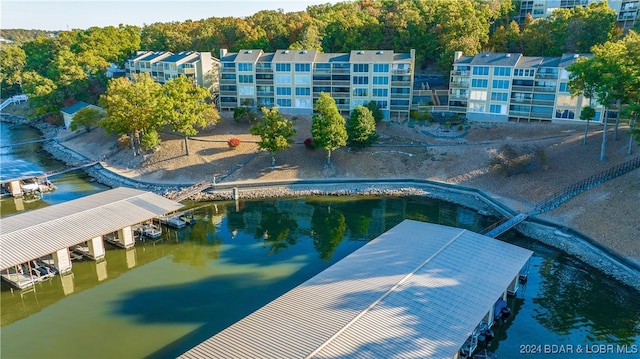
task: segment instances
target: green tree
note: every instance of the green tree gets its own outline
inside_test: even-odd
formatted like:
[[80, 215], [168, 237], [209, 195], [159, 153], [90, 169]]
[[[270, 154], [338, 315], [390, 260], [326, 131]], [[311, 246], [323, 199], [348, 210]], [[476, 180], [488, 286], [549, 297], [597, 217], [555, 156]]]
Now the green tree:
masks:
[[367, 105], [366, 107], [370, 110], [374, 119], [376, 123], [378, 123], [384, 120], [384, 114], [382, 110], [380, 108], [375, 101], [370, 101]]
[[[99, 123], [108, 132], [120, 135], [128, 134], [131, 139], [131, 145], [134, 156], [140, 153], [140, 145], [145, 148], [158, 143], [157, 130], [165, 125], [166, 98], [161, 85], [153, 80], [147, 73], [142, 73], [131, 81], [126, 78], [116, 78], [109, 81], [107, 91], [100, 99], [100, 105], [105, 109], [106, 117]], [[141, 142], [144, 136], [145, 141]]]
[[580, 119], [584, 121], [586, 121], [585, 132], [584, 131], [583, 145], [586, 145], [587, 141], [587, 137], [589, 125], [590, 121], [594, 119], [596, 114], [595, 109], [591, 106], [587, 106], [583, 108], [582, 109], [580, 115]]
[[346, 124], [346, 128], [350, 145], [353, 146], [363, 147], [372, 144], [377, 139], [376, 128], [376, 124], [373, 116], [371, 112], [367, 107], [362, 106], [358, 106], [353, 109], [351, 114]]
[[293, 122], [284, 117], [279, 113], [277, 108], [262, 108], [263, 117], [261, 122], [250, 127], [250, 134], [262, 137], [258, 144], [259, 148], [268, 151], [271, 156], [271, 165], [274, 166], [276, 162], [275, 157], [276, 152], [289, 148], [294, 141], [292, 138], [296, 133]]
[[85, 107], [77, 112], [74, 116], [69, 128], [73, 131], [78, 131], [80, 127], [85, 127], [86, 132], [90, 132], [93, 126], [97, 125], [103, 116], [102, 112], [98, 109], [89, 107]]
[[166, 95], [166, 114], [164, 114], [173, 131], [180, 133], [184, 136], [186, 155], [189, 156], [188, 136], [193, 136], [198, 134], [197, 127], [202, 128], [212, 125], [219, 121], [220, 117], [217, 111], [212, 104], [208, 102], [211, 96], [207, 90], [194, 84], [192, 80], [184, 76], [169, 80], [163, 87], [163, 90]]
[[22, 82], [22, 73], [26, 64], [26, 54], [19, 46], [3, 46], [0, 50], [0, 70], [0, 81], [2, 85], [1, 90], [4, 95], [8, 91], [13, 93], [16, 90], [15, 85], [21, 86]]
[[334, 99], [327, 93], [321, 92], [320, 97], [317, 101], [314, 109], [316, 113], [313, 115], [312, 126], [312, 135], [314, 143], [327, 151], [327, 166], [331, 167], [331, 152], [345, 145], [348, 138], [345, 119], [340, 114]]

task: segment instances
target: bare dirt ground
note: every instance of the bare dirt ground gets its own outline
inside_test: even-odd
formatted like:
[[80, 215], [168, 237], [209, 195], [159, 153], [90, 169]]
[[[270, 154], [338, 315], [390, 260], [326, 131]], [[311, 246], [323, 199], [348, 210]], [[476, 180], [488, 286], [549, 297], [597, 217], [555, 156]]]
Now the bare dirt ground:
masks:
[[[428, 179], [478, 188], [495, 196], [516, 210], [528, 211], [539, 201], [565, 187], [639, 155], [638, 145], [634, 143], [632, 156], [627, 155], [628, 127], [620, 127], [618, 141], [613, 141], [613, 131], [608, 133], [606, 161], [599, 161], [602, 126], [591, 125], [586, 146], [582, 145], [584, 124], [567, 125], [543, 123], [473, 123], [464, 131], [406, 121], [381, 123], [378, 127], [380, 138], [377, 145], [362, 149], [341, 148], [332, 153], [332, 168], [326, 168], [326, 152], [322, 149], [307, 149], [302, 143], [310, 134], [310, 117], [299, 117], [294, 120], [297, 131], [295, 145], [276, 155], [277, 164], [272, 168], [269, 153], [258, 151], [256, 143], [258, 138], [249, 134], [249, 123], [235, 123], [229, 114], [225, 112], [223, 121], [189, 141], [189, 157], [185, 153], [184, 138], [167, 133], [162, 133], [163, 143], [152, 153], [134, 157], [128, 148], [118, 149], [115, 137], [105, 135], [101, 128], [80, 136], [62, 130], [58, 136], [64, 145], [95, 159], [103, 156], [106, 167], [125, 176], [148, 182], [188, 185], [202, 180], [231, 182], [241, 180], [269, 180], [307, 178], [389, 178], [394, 177]], [[640, 262], [640, 170], [635, 170], [577, 196], [559, 207], [540, 216], [553, 222], [579, 230], [621, 255]], [[490, 159], [504, 143], [519, 147], [543, 147], [547, 164], [534, 170], [508, 177], [490, 168]], [[226, 140], [236, 136], [243, 141], [236, 149], [229, 149]]]

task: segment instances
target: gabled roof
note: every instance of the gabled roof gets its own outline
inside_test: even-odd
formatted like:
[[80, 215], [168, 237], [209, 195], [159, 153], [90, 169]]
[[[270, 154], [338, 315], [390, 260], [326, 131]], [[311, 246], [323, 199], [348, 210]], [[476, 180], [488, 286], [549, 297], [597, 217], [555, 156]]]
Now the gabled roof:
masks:
[[156, 62], [161, 60], [172, 55], [174, 55], [170, 52], [166, 52], [162, 51], [156, 52], [149, 51], [140, 56], [139, 56], [133, 59], [134, 61], [138, 62], [143, 61]]
[[314, 62], [317, 52], [316, 50], [278, 50], [274, 53], [273, 62], [279, 62], [302, 63], [309, 63]]
[[466, 230], [434, 224], [406, 220], [327, 269], [231, 326], [183, 354], [180, 358], [294, 358], [325, 357], [338, 358], [361, 357], [398, 358], [452, 358], [517, 276], [531, 255], [531, 251]]
[[3, 218], [0, 230], [0, 270], [41, 257], [61, 249], [76, 245], [96, 237], [110, 233], [125, 227], [130, 226], [179, 209], [184, 205], [152, 193], [130, 188], [121, 187], [59, 204]]
[[79, 111], [80, 110], [91, 105], [82, 101], [79, 101], [74, 104], [63, 108], [62, 107], [61, 112], [62, 112], [69, 115], [73, 115]]
[[250, 49], [248, 50], [240, 50], [236, 55], [234, 62], [246, 62], [255, 63], [260, 57], [263, 53], [263, 51], [261, 50]]
[[349, 61], [349, 54], [345, 53], [318, 53], [316, 56], [316, 63], [322, 63], [343, 62], [348, 63]]
[[198, 59], [200, 55], [199, 53], [195, 52], [179, 52], [181, 53], [173, 54], [160, 60], [160, 62], [175, 63], [176, 63], [189, 59]]
[[394, 54], [393, 50], [352, 50], [349, 54], [351, 63], [391, 63], [394, 58]]
[[511, 67], [516, 65], [518, 61], [523, 55], [519, 53], [481, 53], [474, 56], [470, 64], [473, 66], [500, 66]]

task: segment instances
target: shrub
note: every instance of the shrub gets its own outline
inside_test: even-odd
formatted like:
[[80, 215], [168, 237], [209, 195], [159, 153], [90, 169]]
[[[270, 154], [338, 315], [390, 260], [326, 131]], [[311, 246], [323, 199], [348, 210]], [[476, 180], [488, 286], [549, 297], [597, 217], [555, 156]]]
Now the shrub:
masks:
[[309, 137], [310, 138], [306, 138], [303, 143], [304, 143], [305, 147], [311, 149], [315, 148], [314, 144], [313, 143], [313, 138]]
[[240, 145], [242, 141], [239, 138], [235, 137], [231, 137], [227, 142], [227, 143], [230, 148], [234, 148]]

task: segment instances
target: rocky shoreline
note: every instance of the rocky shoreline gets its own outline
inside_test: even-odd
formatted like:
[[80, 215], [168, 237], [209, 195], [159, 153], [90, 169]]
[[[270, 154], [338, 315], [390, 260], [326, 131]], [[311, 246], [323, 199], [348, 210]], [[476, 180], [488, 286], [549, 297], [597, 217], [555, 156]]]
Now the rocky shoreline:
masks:
[[[428, 181], [388, 179], [372, 180], [353, 180], [321, 179], [313, 180], [266, 182], [260, 181], [252, 182], [248, 181], [216, 184], [212, 189], [195, 195], [191, 199], [195, 201], [204, 201], [293, 197], [312, 196], [422, 196], [450, 202], [470, 208], [487, 215], [506, 216], [512, 215], [517, 212], [498, 200], [479, 190], [466, 187]], [[516, 227], [517, 231], [544, 244], [561, 250], [600, 270], [627, 285], [640, 291], [640, 266], [626, 259], [612, 253], [585, 235], [571, 228], [562, 228], [541, 219], [531, 217]], [[163, 196], [180, 190], [181, 186], [143, 182], [125, 177], [111, 171], [99, 165], [84, 169], [88, 174], [99, 182], [111, 187], [125, 186], [153, 192]], [[2, 115], [2, 120], [7, 122], [28, 124], [38, 128], [49, 141], [43, 143], [43, 148], [55, 158], [68, 164], [86, 160], [85, 156], [54, 140], [57, 133], [56, 127], [41, 122], [35, 123], [13, 116]], [[183, 185], [189, 187], [192, 183]]]

